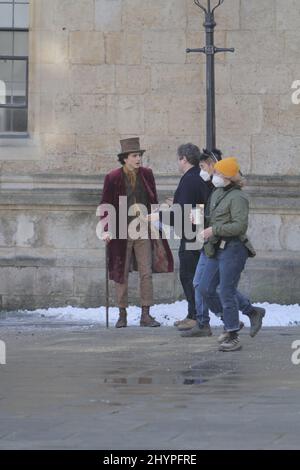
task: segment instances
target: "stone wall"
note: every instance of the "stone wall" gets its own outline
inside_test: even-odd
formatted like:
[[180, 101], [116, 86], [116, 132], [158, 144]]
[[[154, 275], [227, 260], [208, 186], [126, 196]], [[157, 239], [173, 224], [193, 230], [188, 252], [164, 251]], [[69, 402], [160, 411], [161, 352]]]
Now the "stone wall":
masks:
[[[33, 155], [11, 144], [6, 150], [0, 145], [0, 161], [2, 174], [48, 172], [74, 174], [104, 174], [116, 165], [114, 155], [119, 151], [119, 138], [140, 134], [145, 147], [149, 149], [144, 161], [155, 168], [156, 174], [174, 174], [174, 154], [178, 143], [191, 140], [200, 145], [205, 146], [205, 56], [201, 54], [185, 54], [186, 47], [204, 46], [203, 15], [191, 0], [31, 0], [30, 65], [30, 142], [36, 149]], [[216, 54], [217, 110], [218, 145], [226, 155], [233, 153], [240, 157], [245, 173], [262, 175], [274, 175], [278, 174], [299, 175], [298, 159], [300, 144], [300, 107], [291, 103], [292, 83], [300, 77], [300, 33], [300, 4], [295, 0], [285, 0], [283, 9], [281, 0], [226, 0], [216, 12], [216, 45], [236, 48], [236, 53]]]
[[[32, 0], [30, 36], [29, 139], [0, 139], [0, 299], [3, 309], [30, 308], [67, 304], [93, 306], [104, 303], [104, 261], [103, 248], [95, 234], [96, 219], [95, 214], [104, 175], [115, 166], [120, 138], [139, 135], [146, 149], [144, 164], [152, 167], [157, 178], [160, 198], [171, 195], [178, 182], [176, 170], [176, 149], [179, 143], [191, 141], [203, 147], [205, 143], [205, 56], [200, 54], [185, 54], [186, 47], [204, 46], [203, 16], [191, 0]], [[250, 261], [241, 285], [254, 299], [291, 303], [299, 302], [300, 257], [300, 208], [299, 195], [300, 105], [292, 104], [292, 83], [300, 77], [300, 3], [293, 0], [270, 0], [226, 0], [216, 13], [217, 28], [216, 43], [219, 47], [236, 47], [236, 53], [216, 55], [218, 145], [225, 155], [234, 154], [240, 158], [243, 172], [249, 175], [249, 192], [252, 210], [250, 232], [259, 256]], [[163, 277], [163, 290], [160, 275], [154, 277], [158, 301], [170, 301], [182, 296], [177, 273]]]
[[[2, 183], [0, 214], [0, 304], [3, 310], [25, 309], [69, 305], [89, 307], [103, 305], [105, 300], [105, 254], [103, 245], [96, 236], [97, 217], [96, 212], [104, 177], [82, 176], [37, 175], [37, 177], [13, 179], [6, 178]], [[251, 202], [250, 235], [259, 255], [249, 261], [240, 287], [256, 301], [299, 303], [300, 275], [300, 263], [298, 245], [300, 230], [299, 203], [299, 178], [287, 177], [285, 181], [275, 177], [251, 177], [248, 182], [247, 190]], [[154, 279], [155, 297], [157, 302], [168, 302], [182, 298], [182, 291], [178, 278], [177, 241], [170, 241], [177, 270], [172, 274], [155, 274]], [[171, 176], [161, 176], [157, 180], [161, 201], [173, 193], [176, 180]], [[133, 303], [138, 302], [137, 273], [130, 276], [131, 295], [129, 300]], [[114, 303], [114, 289], [111, 285], [111, 302]]]

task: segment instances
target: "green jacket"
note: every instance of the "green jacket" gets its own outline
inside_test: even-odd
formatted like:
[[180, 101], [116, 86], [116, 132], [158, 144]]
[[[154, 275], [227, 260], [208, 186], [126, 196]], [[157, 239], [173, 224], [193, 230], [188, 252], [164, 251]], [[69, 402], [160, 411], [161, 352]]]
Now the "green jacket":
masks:
[[213, 257], [218, 247], [218, 243], [223, 239], [225, 240], [232, 237], [238, 238], [244, 243], [248, 250], [250, 256], [255, 256], [255, 250], [247, 238], [247, 234], [249, 210], [249, 202], [247, 197], [240, 187], [234, 185], [230, 189], [219, 188], [214, 191], [211, 197], [205, 226], [212, 227], [213, 235], [204, 245], [204, 249], [207, 256]]

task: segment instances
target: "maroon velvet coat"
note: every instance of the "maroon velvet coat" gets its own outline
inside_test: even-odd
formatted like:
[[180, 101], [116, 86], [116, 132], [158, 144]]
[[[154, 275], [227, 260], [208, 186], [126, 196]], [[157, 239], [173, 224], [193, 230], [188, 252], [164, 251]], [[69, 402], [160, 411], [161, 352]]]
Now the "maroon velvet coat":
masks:
[[[126, 196], [126, 189], [123, 169], [119, 168], [110, 172], [105, 178], [101, 200], [101, 204], [111, 204], [116, 208], [117, 221], [119, 216], [119, 196]], [[127, 239], [114, 239], [108, 244], [109, 262], [109, 278], [118, 283], [123, 283], [127, 243]], [[174, 268], [173, 257], [166, 239], [160, 239], [151, 240], [152, 250], [152, 269], [154, 273], [173, 272]], [[150, 212], [150, 204], [158, 204], [155, 180], [151, 169], [140, 167], [139, 172], [148, 196], [149, 205], [148, 210]], [[136, 263], [133, 262], [134, 269], [136, 269]], [[107, 230], [106, 226], [103, 230]]]

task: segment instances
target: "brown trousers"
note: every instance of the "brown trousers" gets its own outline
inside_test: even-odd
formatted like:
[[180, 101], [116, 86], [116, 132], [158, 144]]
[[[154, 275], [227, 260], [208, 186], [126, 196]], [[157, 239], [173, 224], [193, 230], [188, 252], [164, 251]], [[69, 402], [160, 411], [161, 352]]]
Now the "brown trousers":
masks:
[[140, 278], [140, 294], [141, 306], [149, 306], [153, 305], [153, 294], [152, 271], [152, 258], [151, 243], [150, 239], [139, 239], [137, 240], [127, 239], [127, 248], [124, 272], [124, 284], [115, 283], [116, 289], [116, 297], [118, 308], [124, 308], [128, 307], [128, 278], [131, 258], [134, 249], [137, 262], [138, 270]]

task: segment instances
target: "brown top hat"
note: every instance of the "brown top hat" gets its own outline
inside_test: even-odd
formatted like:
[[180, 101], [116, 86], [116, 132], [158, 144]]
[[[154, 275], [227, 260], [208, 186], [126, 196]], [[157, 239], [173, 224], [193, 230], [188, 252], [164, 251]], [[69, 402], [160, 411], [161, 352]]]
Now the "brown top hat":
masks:
[[140, 142], [138, 137], [135, 138], [129, 138], [121, 140], [120, 141], [121, 147], [121, 151], [122, 152], [117, 155], [120, 156], [127, 155], [131, 153], [138, 153], [142, 154], [146, 151], [140, 148]]

